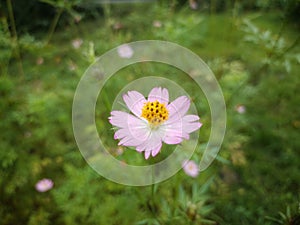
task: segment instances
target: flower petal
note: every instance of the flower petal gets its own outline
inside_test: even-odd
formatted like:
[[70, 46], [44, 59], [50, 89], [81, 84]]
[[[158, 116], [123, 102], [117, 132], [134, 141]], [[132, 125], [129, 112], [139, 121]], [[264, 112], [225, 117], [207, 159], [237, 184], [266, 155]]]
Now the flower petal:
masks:
[[183, 140], [184, 139], [178, 136], [165, 136], [163, 139], [163, 141], [167, 144], [178, 144], [182, 142]]
[[151, 153], [151, 151], [145, 151], [145, 159], [148, 159]]
[[156, 87], [154, 88], [150, 91], [150, 92], [148, 96], [148, 101], [151, 102], [156, 101], [156, 100], [160, 102], [161, 103], [163, 103], [168, 104], [169, 100], [169, 94], [167, 89], [166, 88]]
[[164, 135], [162, 139], [166, 144], [177, 144], [181, 143], [184, 139], [189, 139], [189, 134], [199, 129], [202, 125], [199, 121], [200, 118], [196, 115], [186, 115], [181, 120], [181, 118], [177, 121], [171, 122], [173, 123], [168, 123], [163, 125], [164, 133]]
[[162, 143], [161, 132], [157, 131], [151, 131], [151, 133], [148, 138], [147, 140], [146, 140], [138, 146], [137, 145], [136, 150], [140, 152], [145, 151], [145, 158], [148, 159], [151, 153], [153, 157], [154, 156], [159, 152], [162, 146]]
[[188, 134], [193, 132], [199, 129], [202, 125], [203, 124], [199, 122], [199, 120], [200, 118], [196, 115], [187, 115], [183, 117], [183, 128], [182, 128], [184, 133], [188, 133]]
[[152, 149], [151, 155], [153, 156], [151, 157], [154, 157], [159, 153], [162, 146], [162, 142], [160, 142], [159, 145], [156, 146], [156, 148]]
[[116, 139], [120, 139], [119, 145], [128, 146], [137, 146], [144, 142], [146, 140], [147, 140], [150, 134], [150, 130], [146, 121], [143, 120], [125, 112], [119, 111], [112, 111], [111, 113], [111, 117], [109, 117], [109, 122], [113, 125], [119, 127], [120, 129], [115, 132], [114, 138]]
[[183, 140], [183, 138], [188, 138], [188, 136], [184, 135], [183, 130], [182, 121], [180, 118], [180, 120], [175, 122], [163, 125], [164, 133], [164, 135], [162, 139], [166, 144], [178, 144], [182, 142]]
[[131, 111], [134, 114], [139, 117], [140, 117], [142, 113], [142, 109], [146, 100], [144, 96], [140, 93], [136, 91], [128, 91], [126, 95], [125, 93], [123, 96], [123, 99], [127, 106]]
[[185, 115], [188, 110], [190, 106], [190, 99], [185, 96], [180, 96], [172, 102], [167, 106], [167, 110], [169, 111], [169, 118], [166, 122], [166, 124], [181, 120], [181, 118]]

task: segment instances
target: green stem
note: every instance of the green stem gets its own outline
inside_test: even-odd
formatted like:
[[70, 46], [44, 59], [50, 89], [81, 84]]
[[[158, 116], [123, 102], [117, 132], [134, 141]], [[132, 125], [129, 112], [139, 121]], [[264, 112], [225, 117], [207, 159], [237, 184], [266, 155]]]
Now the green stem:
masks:
[[48, 34], [46, 38], [46, 46], [49, 43], [53, 35], [58, 23], [60, 17], [64, 10], [63, 8], [59, 8], [56, 13], [54, 18], [49, 29]]
[[107, 3], [103, 5], [104, 13], [105, 26], [108, 28], [109, 28], [111, 24], [110, 23], [111, 11], [111, 7], [110, 3]]
[[152, 167], [152, 177], [151, 192], [150, 210], [154, 218], [158, 223], [158, 224], [162, 224], [162, 223], [158, 217], [157, 216], [155, 210], [156, 205], [155, 194], [155, 181], [154, 176], [155, 170], [154, 172], [154, 167]]
[[15, 52], [18, 64], [19, 70], [20, 73], [23, 78], [24, 76], [24, 74], [22, 61], [19, 47], [18, 38], [15, 22], [14, 16], [13, 9], [11, 2], [11, 0], [6, 0], [8, 11], [11, 27], [11, 33], [12, 41], [14, 44], [15, 48]]

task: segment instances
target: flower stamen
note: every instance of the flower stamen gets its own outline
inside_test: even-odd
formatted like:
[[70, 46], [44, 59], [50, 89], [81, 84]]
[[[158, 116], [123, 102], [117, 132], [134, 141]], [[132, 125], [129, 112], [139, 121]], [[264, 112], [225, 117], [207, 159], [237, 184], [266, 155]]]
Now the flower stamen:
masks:
[[168, 119], [169, 112], [168, 111], [164, 103], [161, 103], [157, 100], [153, 102], [146, 102], [143, 107], [142, 109], [142, 113], [141, 117], [145, 118], [150, 124], [152, 128], [154, 128], [161, 124]]

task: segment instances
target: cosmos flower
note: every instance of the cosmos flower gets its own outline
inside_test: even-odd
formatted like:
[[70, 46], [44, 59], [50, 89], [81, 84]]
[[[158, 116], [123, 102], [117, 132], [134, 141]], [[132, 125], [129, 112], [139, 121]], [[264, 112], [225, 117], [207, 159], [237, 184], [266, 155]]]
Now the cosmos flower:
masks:
[[246, 112], [246, 107], [243, 105], [239, 105], [241, 104], [237, 105], [236, 104], [235, 109], [238, 113], [243, 114]]
[[115, 132], [114, 138], [120, 140], [119, 145], [133, 147], [139, 152], [144, 152], [146, 160], [151, 156], [149, 155], [155, 156], [160, 152], [163, 142], [167, 144], [179, 144], [185, 139], [189, 139], [189, 134], [199, 129], [202, 125], [199, 121], [200, 118], [196, 115], [186, 115], [187, 112], [190, 106], [190, 102], [189, 98], [185, 96], [181, 96], [169, 103], [169, 94], [167, 88], [155, 87], [150, 92], [147, 99], [140, 93], [136, 91], [130, 91], [123, 95], [123, 99], [131, 113], [120, 111], [112, 111], [108, 121], [119, 129]]
[[134, 52], [132, 48], [129, 46], [131, 45], [125, 44], [122, 45], [117, 48], [118, 55], [122, 58], [130, 58], [132, 57]]
[[47, 178], [43, 178], [45, 179], [40, 180], [36, 183], [35, 188], [38, 192], [45, 192], [51, 189], [52, 189], [54, 184], [52, 180]]
[[192, 160], [185, 160], [182, 164], [183, 169], [185, 173], [189, 176], [193, 177], [197, 177], [199, 174], [199, 168], [197, 164]]
[[198, 4], [196, 0], [189, 0], [189, 5], [191, 9], [196, 10], [198, 8]]
[[83, 43], [83, 40], [81, 39], [76, 39], [72, 40], [72, 45], [74, 49], [79, 49]]
[[154, 25], [152, 26], [158, 28], [162, 27], [162, 23], [158, 20], [154, 20], [156, 21], [153, 21], [152, 25]]
[[42, 57], [38, 57], [36, 61], [36, 64], [39, 65], [43, 64], [44, 62], [44, 58]]

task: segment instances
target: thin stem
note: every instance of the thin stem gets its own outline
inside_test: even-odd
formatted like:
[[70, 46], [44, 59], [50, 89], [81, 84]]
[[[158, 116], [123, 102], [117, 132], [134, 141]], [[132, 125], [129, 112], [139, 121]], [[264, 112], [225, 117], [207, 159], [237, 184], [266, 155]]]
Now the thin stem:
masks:
[[63, 8], [59, 8], [56, 13], [54, 18], [49, 29], [48, 34], [46, 38], [46, 46], [49, 43], [53, 35], [58, 23], [60, 17], [64, 10]]
[[155, 181], [154, 176], [155, 170], [154, 172], [154, 167], [152, 167], [152, 176], [151, 193], [151, 200], [148, 202], [150, 203], [148, 208], [149, 208], [155, 220], [160, 224], [162, 224], [158, 217], [157, 216], [155, 210], [156, 205], [155, 202], [156, 204], [155, 195]]
[[110, 3], [107, 3], [103, 5], [104, 13], [104, 17], [105, 25], [108, 29], [109, 28], [111, 24], [110, 25], [111, 20], [110, 22], [111, 12], [111, 7]]
[[19, 71], [22, 77], [24, 77], [24, 74], [22, 61], [19, 47], [18, 38], [15, 22], [14, 16], [13, 9], [11, 2], [11, 0], [6, 0], [8, 11], [10, 21], [11, 29], [11, 33], [12, 41], [15, 47], [15, 52], [18, 63]]
[[11, 2], [11, 0], [7, 0], [7, 6], [9, 15], [10, 23], [11, 23], [12, 35], [13, 38], [17, 39], [17, 34], [15, 22], [13, 10]]

